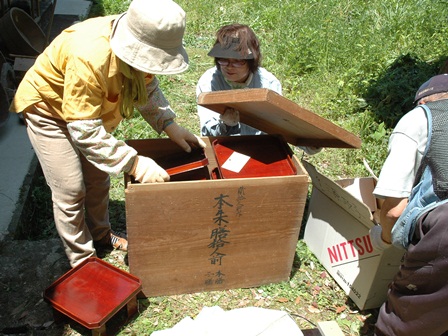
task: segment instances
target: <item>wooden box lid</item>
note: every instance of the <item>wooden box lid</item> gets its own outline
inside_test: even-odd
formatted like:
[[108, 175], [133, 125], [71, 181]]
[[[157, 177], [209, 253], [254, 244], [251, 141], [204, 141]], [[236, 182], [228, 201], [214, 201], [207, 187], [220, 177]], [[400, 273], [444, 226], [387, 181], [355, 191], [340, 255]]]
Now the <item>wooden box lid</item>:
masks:
[[289, 144], [300, 146], [330, 147], [339, 148], [361, 148], [361, 141], [358, 137], [316, 114], [301, 107], [292, 101], [269, 89], [260, 88], [262, 89], [247, 89], [231, 90], [208, 92], [201, 93], [198, 98], [198, 104], [209, 109], [222, 114], [227, 107], [234, 108], [240, 112], [240, 118], [241, 122], [247, 124], [268, 134], [281, 134]]

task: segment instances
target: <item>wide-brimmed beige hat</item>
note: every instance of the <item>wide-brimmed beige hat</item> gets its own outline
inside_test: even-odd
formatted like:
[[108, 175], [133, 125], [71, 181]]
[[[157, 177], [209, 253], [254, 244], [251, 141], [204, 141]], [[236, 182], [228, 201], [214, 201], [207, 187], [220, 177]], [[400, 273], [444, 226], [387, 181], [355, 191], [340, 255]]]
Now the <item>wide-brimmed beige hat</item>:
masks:
[[113, 52], [123, 61], [135, 68], [146, 73], [157, 74], [178, 74], [188, 69], [188, 56], [182, 44], [186, 22], [184, 10], [176, 3], [171, 0], [133, 0], [131, 3], [127, 12], [118, 17], [114, 24], [110, 41]]

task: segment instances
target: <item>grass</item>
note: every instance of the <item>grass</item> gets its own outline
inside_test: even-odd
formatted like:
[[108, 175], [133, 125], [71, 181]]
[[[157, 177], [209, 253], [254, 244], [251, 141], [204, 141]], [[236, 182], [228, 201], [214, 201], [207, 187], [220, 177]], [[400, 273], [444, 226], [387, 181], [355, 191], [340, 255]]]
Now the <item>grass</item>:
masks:
[[[419, 85], [438, 72], [447, 57], [448, 9], [446, 1], [402, 0], [380, 1], [343, 0], [309, 1], [289, 0], [231, 0], [221, 3], [204, 0], [178, 0], [187, 13], [185, 45], [190, 57], [190, 69], [183, 74], [172, 76], [159, 76], [162, 88], [178, 116], [178, 122], [195, 133], [199, 132], [199, 122], [196, 114], [195, 85], [201, 74], [212, 65], [212, 60], [206, 55], [213, 42], [215, 32], [221, 25], [236, 22], [245, 23], [252, 27], [261, 41], [263, 56], [263, 65], [281, 80], [285, 96], [306, 108], [359, 136], [362, 140], [362, 148], [358, 150], [326, 149], [313, 157], [304, 156], [325, 174], [333, 179], [369, 175], [363, 163], [365, 159], [377, 176], [386, 156], [388, 136], [399, 118], [411, 108], [414, 94]], [[186, 316], [195, 317], [203, 306], [218, 305], [225, 309], [252, 306], [287, 310], [302, 329], [312, 328], [320, 320], [336, 320], [346, 335], [372, 335], [372, 325], [376, 318], [377, 310], [359, 311], [329, 276], [305, 245], [303, 240], [299, 240], [290, 280], [282, 283], [254, 288], [150, 298], [140, 301], [140, 315], [121, 331], [119, 335], [147, 335], [154, 331], [171, 327]], [[126, 230], [123, 177], [112, 178], [111, 199], [111, 217], [115, 228]], [[124, 121], [114, 135], [123, 139], [159, 137], [137, 114], [133, 119]], [[92, 16], [119, 13], [127, 8], [129, 1], [103, 0], [94, 3]], [[115, 255], [106, 256], [113, 263], [123, 265], [122, 260]]]

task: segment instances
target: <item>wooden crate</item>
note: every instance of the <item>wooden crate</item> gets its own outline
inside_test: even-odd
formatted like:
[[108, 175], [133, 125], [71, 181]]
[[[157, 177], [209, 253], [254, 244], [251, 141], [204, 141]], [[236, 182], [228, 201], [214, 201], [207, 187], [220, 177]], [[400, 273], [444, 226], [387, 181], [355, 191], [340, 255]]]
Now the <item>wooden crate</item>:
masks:
[[[199, 180], [171, 182], [159, 184], [133, 184], [128, 176], [125, 189], [127, 230], [129, 245], [128, 256], [130, 272], [141, 279], [144, 296], [157, 296], [255, 286], [287, 280], [290, 274], [308, 190], [308, 175], [298, 160], [294, 157], [297, 174], [290, 176], [254, 178]], [[180, 149], [168, 139], [134, 140], [129, 142], [140, 154], [155, 158]], [[217, 167], [209, 138], [203, 138], [208, 144], [206, 151], [209, 162], [208, 168], [210, 173]]]
[[[309, 175], [286, 142], [297, 145], [357, 148], [361, 145], [357, 137], [272, 91], [265, 89], [252, 89], [204, 93], [200, 95], [198, 103], [219, 113], [227, 107], [234, 107], [240, 111], [241, 120], [272, 135], [243, 137], [250, 140], [251, 156], [257, 156], [253, 149], [263, 152], [265, 146], [256, 145], [264, 137], [281, 138], [293, 168], [293, 175], [276, 176], [275, 171], [262, 177], [244, 177], [220, 178], [219, 169], [213, 148], [213, 141], [222, 138], [204, 137], [207, 147], [204, 151], [209, 163], [205, 168], [196, 171], [186, 179], [173, 182], [154, 184], [138, 184], [125, 175], [125, 192], [127, 231], [129, 244], [128, 253], [130, 272], [141, 279], [143, 296], [157, 296], [255, 286], [289, 280], [308, 191]], [[169, 139], [129, 140], [128, 143], [141, 154], [162, 162], [164, 157], [179, 154], [183, 151]], [[269, 168], [270, 160], [264, 160]]]

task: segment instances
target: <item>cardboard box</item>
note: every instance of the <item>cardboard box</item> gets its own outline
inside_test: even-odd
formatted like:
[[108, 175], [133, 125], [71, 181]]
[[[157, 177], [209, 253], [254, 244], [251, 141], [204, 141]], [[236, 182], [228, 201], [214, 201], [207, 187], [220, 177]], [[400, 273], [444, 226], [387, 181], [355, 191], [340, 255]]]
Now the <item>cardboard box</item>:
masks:
[[[125, 192], [127, 231], [129, 244], [128, 257], [130, 272], [141, 279], [143, 296], [158, 296], [256, 286], [288, 280], [290, 275], [308, 191], [309, 177], [301, 162], [293, 154], [280, 132], [283, 127], [275, 126], [271, 135], [228, 137], [203, 137], [208, 147], [204, 150], [208, 165], [193, 171], [194, 175], [184, 176], [184, 180], [157, 184], [138, 184], [125, 175]], [[307, 133], [317, 141], [322, 137], [327, 145], [356, 148], [360, 146], [359, 139], [346, 131], [317, 116], [311, 118], [312, 112], [295, 113], [297, 105], [272, 91], [265, 89], [252, 89], [204, 93], [199, 98], [199, 104], [219, 112], [230, 106], [238, 107], [243, 121], [249, 124], [253, 118], [265, 125], [279, 119], [288, 126], [287, 136], [295, 144], [309, 141], [292, 133], [303, 122], [313, 130]], [[235, 151], [250, 156], [249, 165], [264, 170], [264, 174], [254, 177], [244, 168], [236, 175], [222, 176], [224, 169], [217, 159], [227, 158], [228, 152], [224, 154], [214, 153], [214, 140], [230, 140], [248, 144]], [[141, 154], [162, 162], [165, 157], [182, 153], [181, 149], [169, 139], [129, 140], [128, 143]], [[284, 176], [276, 176], [275, 151], [270, 155], [263, 145], [267, 138], [270, 144], [280, 139], [288, 156], [279, 159], [292, 164], [292, 170]], [[323, 125], [327, 129], [323, 132], [313, 122]], [[268, 118], [269, 122], [262, 122], [263, 118]], [[300, 121], [303, 114], [305, 121]], [[259, 128], [268, 133], [267, 129]]]
[[393, 247], [381, 252], [374, 250], [370, 241], [369, 230], [374, 224], [372, 217], [380, 211], [372, 193], [375, 185], [375, 180], [371, 178], [361, 178], [347, 179], [334, 182], [318, 172], [315, 167], [304, 161], [304, 166], [309, 174], [313, 185], [309, 208], [309, 217], [306, 224], [304, 238], [307, 245], [334, 279], [360, 309], [370, 309], [379, 307], [385, 301], [389, 284], [398, 270], [404, 251]]

